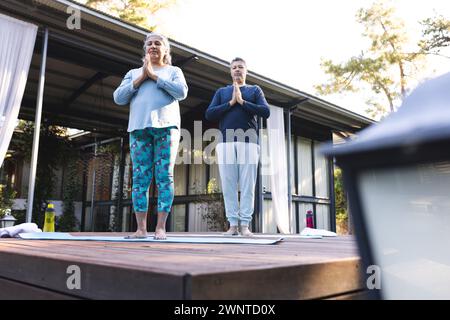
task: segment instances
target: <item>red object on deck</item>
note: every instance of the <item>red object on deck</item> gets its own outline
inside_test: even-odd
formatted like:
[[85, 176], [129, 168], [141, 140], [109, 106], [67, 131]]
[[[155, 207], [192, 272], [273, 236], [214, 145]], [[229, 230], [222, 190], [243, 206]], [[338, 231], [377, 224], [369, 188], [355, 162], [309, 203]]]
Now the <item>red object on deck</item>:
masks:
[[314, 223], [313, 214], [311, 210], [308, 210], [306, 216], [306, 226], [309, 228], [314, 228]]

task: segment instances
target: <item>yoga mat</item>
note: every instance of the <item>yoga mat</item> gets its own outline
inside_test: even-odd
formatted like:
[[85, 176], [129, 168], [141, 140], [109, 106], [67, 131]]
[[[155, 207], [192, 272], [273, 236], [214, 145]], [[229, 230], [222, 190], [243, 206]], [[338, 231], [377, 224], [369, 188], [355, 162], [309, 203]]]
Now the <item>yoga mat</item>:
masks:
[[214, 243], [223, 244], [257, 244], [268, 245], [275, 244], [283, 240], [283, 238], [269, 239], [259, 239], [244, 237], [199, 237], [192, 236], [192, 237], [169, 237], [165, 240], [157, 240], [150, 236], [144, 239], [125, 239], [124, 237], [114, 236], [74, 236], [69, 233], [55, 232], [38, 232], [36, 233], [23, 233], [19, 234], [19, 238], [27, 240], [56, 240], [79, 241], [99, 241], [122, 242], [156, 242], [179, 243], [191, 243], [210, 244]]

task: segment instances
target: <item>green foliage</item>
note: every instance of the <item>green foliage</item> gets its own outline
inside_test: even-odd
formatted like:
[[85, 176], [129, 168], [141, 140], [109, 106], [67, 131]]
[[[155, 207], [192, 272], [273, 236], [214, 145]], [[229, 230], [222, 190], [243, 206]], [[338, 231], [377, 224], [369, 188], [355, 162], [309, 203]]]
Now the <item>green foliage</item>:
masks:
[[212, 231], [225, 231], [227, 228], [227, 221], [225, 216], [225, 212], [223, 196], [219, 188], [217, 180], [213, 178], [208, 182], [207, 189], [207, 194], [214, 195], [214, 201], [208, 203], [205, 210], [202, 215], [203, 219], [206, 219], [208, 225], [208, 229]]
[[419, 42], [419, 46], [421, 47], [423, 51], [428, 52], [439, 55], [441, 49], [450, 46], [450, 20], [441, 15], [435, 17], [426, 19], [420, 22], [424, 28], [422, 32], [423, 39]]
[[155, 14], [162, 9], [170, 8], [176, 4], [178, 0], [83, 0], [85, 1], [79, 1], [87, 5], [134, 24], [144, 27], [153, 31], [157, 27], [156, 24], [149, 21], [149, 17]]
[[99, 155], [103, 154], [108, 155], [112, 157], [114, 157], [120, 154], [120, 144], [114, 143], [110, 143], [108, 144], [100, 145], [97, 149], [97, 155]]
[[68, 160], [66, 168], [66, 179], [64, 184], [63, 193], [63, 211], [62, 215], [58, 216], [55, 223], [56, 225], [56, 231], [63, 232], [67, 232], [78, 231], [79, 227], [78, 222], [75, 215], [75, 206], [74, 204], [78, 191], [81, 187], [78, 178], [78, 171], [77, 158], [73, 157]]
[[336, 218], [336, 223], [340, 232], [338, 233], [346, 233], [347, 229], [348, 220], [347, 203], [347, 199], [345, 191], [343, 184], [342, 172], [340, 168], [335, 167], [334, 172], [334, 184], [335, 196]]
[[[97, 150], [97, 157], [106, 156], [107, 159], [112, 159], [117, 165], [120, 161], [119, 157], [121, 150], [121, 146], [117, 143], [108, 143], [110, 144], [101, 145]], [[118, 232], [122, 231], [122, 215], [117, 204], [111, 207], [112, 211], [112, 218], [109, 224], [109, 231], [114, 232]], [[120, 185], [119, 187], [120, 178], [119, 174], [115, 174], [112, 185], [113, 191], [112, 197], [118, 204], [119, 198], [124, 196], [120, 194]]]
[[3, 217], [5, 214], [7, 209], [11, 209], [14, 202], [14, 200], [16, 196], [16, 192], [12, 189], [6, 186], [7, 185], [0, 184], [0, 217]]
[[12, 214], [14, 218], [16, 218], [15, 226], [26, 222], [26, 210], [12, 210]]
[[225, 210], [223, 196], [219, 188], [217, 180], [213, 177], [208, 183], [206, 190], [198, 190], [201, 189], [197, 187], [195, 181], [193, 188], [197, 194], [201, 193], [210, 195], [210, 199], [206, 202], [201, 201], [197, 207], [197, 212], [200, 212], [202, 217], [207, 223], [209, 231], [223, 231], [227, 230], [227, 221], [225, 215]]
[[[346, 91], [355, 92], [359, 91], [361, 87], [356, 87], [357, 83], [363, 82], [369, 85], [370, 89], [376, 94], [384, 94], [389, 104], [389, 109], [393, 112], [394, 105], [394, 101], [400, 97], [399, 93], [395, 91], [395, 83], [389, 73], [389, 66], [383, 57], [370, 58], [363, 55], [366, 53], [361, 53], [361, 55], [350, 58], [346, 63], [335, 63], [331, 60], [322, 60], [321, 66], [327, 74], [332, 75], [332, 79], [329, 83], [320, 85], [315, 87], [319, 94], [326, 95], [336, 93], [342, 93]], [[366, 111], [374, 117], [385, 114], [387, 111], [386, 107], [380, 103], [378, 99], [372, 98], [367, 101], [369, 107]]]
[[[38, 162], [36, 173], [36, 179], [34, 199], [33, 204], [33, 221], [39, 226], [43, 226], [45, 211], [53, 190], [56, 183], [56, 177], [55, 173], [58, 168], [63, 165], [67, 165], [71, 159], [77, 158], [77, 150], [71, 146], [70, 141], [66, 138], [67, 134], [67, 129], [56, 126], [46, 126], [41, 126], [39, 147]], [[19, 133], [15, 139], [12, 148], [17, 151], [14, 156], [30, 159], [32, 150], [34, 131], [34, 122], [20, 121], [18, 127]], [[69, 207], [69, 217], [71, 209]], [[63, 221], [68, 218], [64, 217]]]
[[399, 105], [409, 89], [416, 75], [423, 69], [425, 56], [444, 46], [448, 46], [448, 19], [425, 20], [426, 29], [423, 35], [429, 35], [429, 40], [423, 40], [416, 45], [414, 50], [409, 50], [410, 44], [403, 21], [396, 16], [393, 8], [388, 6], [385, 1], [380, 0], [373, 3], [369, 9], [363, 8], [357, 12], [356, 20], [364, 29], [362, 36], [369, 41], [369, 46], [358, 55], [353, 57], [342, 63], [337, 63], [328, 59], [322, 59], [321, 65], [323, 70], [330, 77], [326, 83], [315, 86], [318, 94], [324, 95], [347, 92], [355, 92], [367, 89], [374, 94], [366, 102], [368, 106], [367, 113], [374, 118], [381, 117], [388, 112], [395, 111], [395, 107]]

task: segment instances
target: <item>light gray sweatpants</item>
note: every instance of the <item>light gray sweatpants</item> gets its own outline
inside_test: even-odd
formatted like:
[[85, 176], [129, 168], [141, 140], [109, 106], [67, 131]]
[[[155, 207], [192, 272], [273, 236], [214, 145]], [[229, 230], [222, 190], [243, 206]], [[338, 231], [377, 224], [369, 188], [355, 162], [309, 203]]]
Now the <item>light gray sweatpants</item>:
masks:
[[[224, 200], [227, 219], [231, 226], [237, 226], [240, 219], [242, 226], [248, 226], [252, 218], [254, 207], [255, 187], [257, 176], [257, 172], [259, 156], [259, 145], [254, 143], [238, 142], [227, 142], [223, 143], [219, 143], [216, 147], [217, 158]], [[240, 200], [240, 205], [238, 199], [238, 186], [241, 193]]]

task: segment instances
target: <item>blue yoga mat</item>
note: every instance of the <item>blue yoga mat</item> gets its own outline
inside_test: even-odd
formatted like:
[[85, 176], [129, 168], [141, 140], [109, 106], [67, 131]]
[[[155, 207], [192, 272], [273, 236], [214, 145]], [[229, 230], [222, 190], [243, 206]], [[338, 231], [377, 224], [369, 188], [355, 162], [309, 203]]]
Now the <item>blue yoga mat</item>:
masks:
[[35, 233], [23, 233], [19, 234], [20, 238], [28, 240], [57, 240], [80, 241], [99, 241], [122, 242], [154, 242], [177, 243], [197, 243], [210, 244], [214, 243], [221, 244], [257, 244], [268, 245], [275, 244], [283, 240], [283, 238], [269, 239], [260, 239], [241, 237], [238, 236], [234, 237], [200, 237], [196, 236], [188, 237], [168, 237], [164, 240], [157, 240], [150, 236], [148, 238], [140, 239], [125, 239], [124, 237], [114, 236], [74, 236], [69, 233], [53, 232], [39, 232]]

